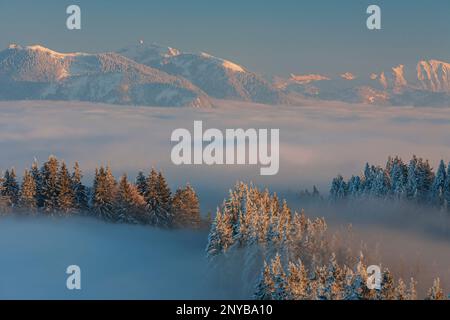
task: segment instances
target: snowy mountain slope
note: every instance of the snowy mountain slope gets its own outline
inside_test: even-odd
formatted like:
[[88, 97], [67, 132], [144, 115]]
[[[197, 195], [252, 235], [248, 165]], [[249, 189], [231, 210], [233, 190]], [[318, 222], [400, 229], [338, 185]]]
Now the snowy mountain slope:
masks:
[[200, 89], [185, 79], [171, 75], [159, 70], [138, 63], [115, 53], [90, 54], [80, 53], [61, 54], [41, 46], [23, 47], [11, 44], [8, 49], [0, 52], [0, 99], [7, 100], [34, 99], [63, 100], [74, 100], [111, 103], [116, 104], [207, 107], [211, 105], [208, 96]]
[[176, 49], [159, 46], [155, 44], [147, 45], [140, 42], [138, 45], [127, 47], [118, 51], [118, 53], [138, 62], [159, 69], [172, 75], [184, 77], [200, 88], [209, 95], [215, 98], [248, 101], [270, 104], [285, 104], [289, 103], [289, 99], [287, 95], [260, 76], [233, 62], [210, 55], [206, 53], [183, 53]]
[[450, 64], [435, 60], [420, 61], [414, 66], [397, 65], [389, 70], [360, 77], [348, 72], [335, 77], [331, 77], [323, 75], [292, 75], [287, 79], [277, 78], [273, 81], [277, 87], [289, 92], [300, 93], [306, 97], [327, 100], [334, 100], [355, 103], [362, 103], [388, 105], [450, 106]]

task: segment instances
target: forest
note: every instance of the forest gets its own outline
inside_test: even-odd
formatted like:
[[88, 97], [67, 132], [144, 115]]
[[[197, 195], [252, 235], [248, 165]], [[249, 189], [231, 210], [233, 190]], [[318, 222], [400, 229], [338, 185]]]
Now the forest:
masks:
[[[387, 266], [383, 266], [380, 287], [376, 289], [368, 289], [367, 283], [370, 276], [367, 269], [371, 254], [362, 246], [356, 250], [352, 244], [351, 227], [343, 232], [330, 232], [325, 218], [308, 218], [304, 211], [296, 212], [289, 207], [288, 203], [267, 189], [261, 190], [256, 185], [239, 182], [229, 193], [213, 219], [203, 218], [200, 212], [199, 199], [193, 187], [188, 185], [172, 192], [163, 174], [152, 168], [147, 175], [140, 171], [132, 182], [125, 173], [117, 181], [109, 166], [100, 166], [95, 171], [92, 186], [83, 185], [83, 174], [77, 161], [71, 171], [64, 162], [51, 155], [40, 167], [36, 160], [29, 169], [24, 170], [20, 184], [14, 168], [6, 170], [0, 179], [0, 212], [4, 215], [14, 214], [20, 216], [68, 216], [77, 215], [93, 217], [112, 223], [140, 224], [167, 229], [187, 228], [194, 229], [210, 228], [206, 250], [209, 268], [220, 273], [222, 284], [226, 286], [230, 277], [238, 277], [242, 286], [241, 290], [247, 298], [266, 300], [414, 300], [418, 299], [443, 300], [448, 298], [437, 277], [425, 296], [418, 296], [417, 281], [413, 278], [408, 279], [396, 278]], [[340, 175], [332, 181], [329, 197], [322, 197], [314, 186], [312, 193], [304, 192], [314, 199], [331, 203], [367, 197], [385, 201], [403, 200], [433, 206], [447, 211], [450, 192], [450, 167], [441, 162], [435, 173], [428, 161], [415, 157], [407, 165], [398, 157], [390, 157], [385, 168], [367, 165], [361, 176], [354, 176], [347, 181]]]
[[109, 166], [96, 168], [92, 187], [87, 187], [82, 182], [83, 174], [77, 162], [71, 172], [64, 161], [60, 161], [53, 155], [40, 167], [35, 160], [30, 169], [26, 169], [23, 174], [22, 182], [18, 183], [15, 168], [6, 170], [0, 180], [0, 212], [4, 214], [62, 216], [78, 215], [93, 216], [109, 222], [118, 222], [136, 224], [142, 224], [164, 228], [197, 228], [204, 227], [206, 222], [200, 217], [199, 200], [193, 187], [189, 185], [177, 189], [173, 195], [164, 176], [152, 168], [147, 177], [143, 172], [139, 172], [134, 183], [130, 182], [126, 174], [122, 175], [117, 182]]
[[400, 157], [389, 157], [385, 168], [377, 166], [366, 164], [362, 175], [354, 175], [346, 182], [341, 174], [332, 180], [330, 194], [330, 199], [334, 201], [348, 200], [365, 198], [374, 198], [380, 200], [402, 200], [411, 202], [417, 204], [428, 205], [445, 210], [449, 210], [450, 196], [450, 163], [447, 167], [442, 159], [435, 173], [428, 160], [414, 156], [407, 165]]
[[416, 290], [417, 282], [413, 279], [395, 279], [387, 266], [383, 268], [379, 289], [368, 289], [367, 256], [371, 253], [352, 250], [351, 232], [330, 233], [324, 218], [309, 219], [304, 212], [292, 212], [286, 201], [281, 201], [276, 194], [272, 194], [267, 190], [262, 191], [250, 184], [240, 183], [230, 192], [229, 197], [218, 210], [210, 231], [207, 248], [207, 253], [212, 268], [216, 268], [224, 279], [235, 277], [236, 270], [233, 265], [239, 265], [238, 277], [253, 290], [253, 298], [264, 300], [415, 300], [419, 299], [440, 300], [448, 299], [441, 286], [439, 278], [435, 279], [425, 297], [419, 297]]

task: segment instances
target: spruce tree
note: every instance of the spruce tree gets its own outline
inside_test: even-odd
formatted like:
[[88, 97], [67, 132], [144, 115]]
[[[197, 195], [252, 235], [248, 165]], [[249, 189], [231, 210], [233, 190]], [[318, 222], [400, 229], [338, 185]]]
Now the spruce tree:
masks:
[[179, 228], [196, 228], [200, 227], [201, 223], [200, 210], [199, 205], [199, 201], [196, 193], [194, 189], [189, 185], [187, 185], [186, 188], [177, 190], [173, 198], [172, 208], [174, 225]]
[[444, 191], [444, 195], [445, 205], [448, 211], [450, 211], [450, 162], [447, 167], [447, 173], [445, 181]]
[[222, 222], [222, 215], [219, 209], [218, 209], [215, 217], [211, 225], [210, 231], [208, 235], [208, 241], [206, 251], [207, 257], [211, 259], [212, 258], [222, 253], [223, 249], [221, 237], [219, 229]]
[[406, 195], [409, 200], [412, 200], [417, 198], [418, 190], [418, 178], [416, 172], [417, 159], [414, 155], [414, 157], [410, 162], [408, 168], [406, 187]]
[[4, 196], [8, 198], [12, 207], [16, 206], [19, 200], [19, 193], [20, 189], [18, 184], [16, 180], [16, 176], [14, 168], [10, 169], [12, 170], [6, 170], [4, 175], [3, 184], [3, 189], [2, 191]]
[[5, 191], [4, 184], [4, 175], [0, 175], [0, 214], [6, 214], [10, 212], [11, 210], [11, 201], [9, 196], [7, 196]]
[[79, 162], [75, 162], [74, 169], [71, 179], [73, 193], [74, 195], [74, 208], [79, 212], [85, 213], [89, 210], [88, 197], [88, 192], [87, 187], [83, 185], [82, 181], [83, 175], [78, 163]]
[[347, 194], [347, 185], [344, 180], [344, 178], [340, 175], [338, 175], [332, 182], [332, 184], [330, 192], [331, 199], [335, 201], [342, 200], [346, 198]]
[[430, 164], [428, 160], [419, 159], [416, 167], [417, 189], [417, 200], [422, 204], [428, 203], [430, 192], [435, 176]]
[[44, 206], [44, 202], [42, 192], [42, 176], [37, 161], [35, 160], [32, 165], [31, 170], [31, 175], [32, 175], [36, 185], [36, 193], [35, 197], [36, 201], [36, 204], [38, 208], [42, 208]]
[[19, 201], [19, 207], [23, 212], [28, 213], [33, 213], [37, 210], [36, 191], [36, 183], [32, 174], [27, 170], [25, 170], [23, 177], [20, 194]]
[[444, 206], [444, 202], [445, 200], [444, 196], [445, 192], [445, 184], [447, 176], [445, 163], [442, 159], [441, 161], [438, 170], [437, 170], [435, 178], [431, 189], [431, 197], [430, 195], [431, 204], [436, 206], [440, 208]]
[[288, 295], [290, 300], [306, 300], [308, 297], [308, 281], [309, 283], [307, 272], [305, 267], [303, 263], [299, 260], [297, 264], [289, 262], [287, 281], [287, 286], [289, 294]]
[[139, 192], [136, 186], [128, 182], [127, 176], [125, 173], [121, 178], [118, 185], [118, 189], [116, 203], [117, 216], [117, 220], [120, 222], [137, 224], [142, 223], [144, 219], [145, 205], [145, 201], [143, 197]]
[[75, 206], [75, 196], [72, 183], [71, 177], [67, 168], [66, 164], [62, 161], [58, 176], [57, 186], [58, 190], [58, 204], [57, 206], [59, 211], [64, 214], [67, 214], [74, 210]]
[[394, 280], [392, 275], [388, 269], [385, 269], [382, 275], [381, 288], [381, 296], [382, 300], [395, 300], [395, 287]]
[[41, 193], [44, 211], [50, 214], [55, 213], [58, 209], [59, 198], [58, 193], [58, 173], [59, 163], [55, 156], [50, 156], [47, 162], [46, 161], [41, 169], [41, 176], [42, 180]]
[[273, 280], [274, 287], [272, 292], [272, 296], [271, 300], [286, 300], [288, 296], [288, 292], [287, 288], [286, 277], [281, 261], [281, 258], [279, 254], [276, 254], [275, 258], [272, 260], [271, 267], [271, 276]]
[[136, 179], [136, 186], [140, 194], [144, 196], [147, 192], [147, 179], [142, 171], [140, 171], [137, 176]]
[[164, 178], [161, 173], [157, 174], [156, 170], [152, 169], [147, 179], [147, 189], [144, 197], [147, 203], [147, 220], [150, 225], [167, 228], [172, 226], [172, 222], [171, 194], [170, 190]]
[[275, 285], [272, 276], [271, 266], [264, 262], [264, 266], [260, 276], [260, 278], [258, 282], [256, 287], [256, 291], [253, 297], [257, 300], [273, 300], [273, 294], [275, 290]]
[[391, 188], [394, 198], [399, 199], [404, 199], [406, 195], [407, 172], [407, 167], [401, 162], [396, 162], [393, 166], [391, 173]]
[[439, 278], [438, 278], [434, 280], [434, 282], [432, 288], [429, 289], [426, 300], [445, 300], [446, 298], [441, 287]]
[[100, 169], [96, 169], [92, 197], [93, 197], [92, 201], [94, 214], [100, 218], [107, 221], [117, 221], [116, 209], [115, 206], [117, 190], [115, 181], [113, 177], [109, 168], [100, 167]]

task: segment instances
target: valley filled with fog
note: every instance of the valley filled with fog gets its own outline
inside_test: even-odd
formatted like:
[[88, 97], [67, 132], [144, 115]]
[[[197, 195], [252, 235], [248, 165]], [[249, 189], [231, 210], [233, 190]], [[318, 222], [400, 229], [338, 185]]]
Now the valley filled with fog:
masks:
[[[413, 275], [424, 287], [431, 287], [433, 277], [440, 276], [444, 288], [450, 290], [450, 224], [448, 214], [426, 208], [364, 202], [352, 207], [305, 203], [298, 196], [300, 191], [316, 185], [323, 196], [328, 196], [331, 181], [338, 173], [347, 178], [363, 171], [366, 161], [384, 167], [387, 157], [398, 155], [406, 160], [415, 155], [428, 159], [435, 169], [442, 158], [447, 164], [450, 160], [450, 108], [388, 107], [322, 102], [318, 105], [290, 106], [274, 106], [215, 100], [214, 107], [206, 109], [139, 107], [72, 102], [34, 101], [0, 102], [0, 168], [4, 170], [14, 166], [19, 175], [36, 158], [41, 164], [52, 154], [72, 165], [77, 160], [84, 171], [86, 183], [90, 185], [96, 166], [110, 165], [116, 178], [126, 171], [132, 180], [141, 169], [147, 171], [154, 167], [163, 171], [172, 188], [189, 183], [197, 190], [203, 215], [214, 213], [236, 181], [244, 180], [278, 193], [295, 210], [305, 209], [308, 216], [326, 216], [330, 229], [337, 230], [353, 223], [355, 246], [364, 240], [376, 264], [380, 260], [396, 273], [406, 277]], [[205, 276], [207, 269], [205, 253], [208, 231], [163, 231], [147, 227], [108, 224], [85, 218], [55, 219], [2, 217], [0, 224], [0, 263], [3, 275], [0, 279], [0, 298], [229, 298], [235, 296], [234, 292], [222, 292], [212, 286], [212, 280]], [[169, 140], [174, 129], [183, 128], [192, 131], [195, 120], [202, 120], [204, 128], [231, 129], [235, 128], [280, 129], [280, 171], [276, 176], [259, 176], [260, 166], [175, 166], [169, 157], [174, 144]], [[79, 263], [83, 273], [83, 290], [79, 293], [69, 292], [65, 287], [65, 266]]]

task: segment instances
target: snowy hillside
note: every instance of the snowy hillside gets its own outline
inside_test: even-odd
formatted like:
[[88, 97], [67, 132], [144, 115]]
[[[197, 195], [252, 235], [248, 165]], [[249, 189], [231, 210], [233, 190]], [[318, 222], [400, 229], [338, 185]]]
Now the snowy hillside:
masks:
[[207, 107], [211, 105], [206, 94], [188, 81], [153, 68], [139, 64], [120, 55], [113, 53], [92, 54], [78, 53], [61, 54], [41, 46], [22, 47], [17, 45], [10, 45], [8, 49], [0, 52], [0, 100], [11, 100], [43, 99], [52, 100], [74, 100], [120, 104], [139, 105]]
[[168, 47], [163, 47], [155, 44], [147, 45], [142, 42], [137, 45], [127, 47], [118, 51], [118, 53], [145, 65], [157, 68], [172, 75], [184, 77], [200, 88], [209, 95], [215, 98], [248, 101], [270, 104], [285, 104], [290, 102], [289, 98], [283, 92], [272, 85], [262, 77], [233, 62], [210, 55], [206, 53], [184, 53], [176, 49]]
[[306, 97], [322, 100], [332, 100], [355, 103], [362, 103], [388, 105], [445, 106], [450, 106], [450, 64], [435, 60], [419, 61], [415, 66], [398, 65], [389, 70], [362, 76], [358, 76], [348, 72], [334, 77], [316, 74], [302, 75], [291, 75], [289, 79], [274, 78], [275, 86], [288, 92], [300, 93]]

